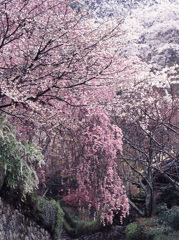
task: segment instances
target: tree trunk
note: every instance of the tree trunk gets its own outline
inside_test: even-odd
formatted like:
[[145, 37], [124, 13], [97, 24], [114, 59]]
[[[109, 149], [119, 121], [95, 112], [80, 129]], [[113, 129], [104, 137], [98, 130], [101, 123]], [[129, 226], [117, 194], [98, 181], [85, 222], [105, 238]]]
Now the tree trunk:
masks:
[[146, 200], [145, 205], [145, 215], [146, 217], [150, 217], [151, 216], [153, 207], [152, 208], [153, 203], [152, 205], [153, 201], [153, 189], [148, 188], [148, 191], [146, 195], [146, 199], [145, 202]]
[[145, 209], [145, 213], [146, 217], [150, 217], [152, 213], [153, 208], [152, 204], [153, 206], [153, 176], [152, 169], [149, 165], [148, 170], [148, 174], [147, 178], [148, 182], [148, 186], [146, 186], [146, 196]]

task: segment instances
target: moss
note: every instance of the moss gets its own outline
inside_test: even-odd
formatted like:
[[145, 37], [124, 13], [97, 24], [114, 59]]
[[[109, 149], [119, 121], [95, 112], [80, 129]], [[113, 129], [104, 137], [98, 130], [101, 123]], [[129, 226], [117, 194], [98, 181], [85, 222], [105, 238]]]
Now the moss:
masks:
[[38, 210], [39, 214], [38, 214], [41, 221], [45, 228], [46, 227], [52, 234], [54, 239], [59, 238], [61, 234], [62, 230], [63, 223], [64, 219], [64, 215], [63, 211], [60, 206], [59, 203], [54, 200], [47, 200], [44, 198], [39, 196], [38, 199]]
[[72, 228], [64, 218], [64, 226], [67, 231], [68, 232], [70, 236], [75, 236], [75, 228]]
[[74, 237], [78, 237], [82, 235], [89, 234], [87, 235], [92, 234], [100, 230], [102, 228], [100, 227], [99, 226], [99, 222], [96, 220], [95, 220], [91, 222], [79, 221], [77, 226], [75, 227], [71, 227], [69, 223], [65, 220], [64, 221], [64, 226], [66, 230], [69, 234], [70, 236]]
[[93, 222], [87, 222], [85, 225], [85, 226], [90, 232], [94, 232], [98, 230], [99, 230], [100, 226], [101, 227], [99, 218], [96, 218], [98, 219], [91, 221]]
[[90, 221], [80, 221], [79, 220], [78, 225], [75, 229], [75, 232], [77, 236], [83, 235], [87, 233], [90, 234], [94, 233], [100, 230], [101, 228], [100, 222], [97, 218], [96, 220]]
[[96, 220], [90, 221], [85, 221], [80, 219], [77, 212], [68, 207], [64, 207], [63, 209], [65, 214], [64, 226], [69, 234], [70, 236], [74, 237], [78, 237], [87, 233], [87, 234], [91, 234], [96, 232], [100, 230], [101, 230], [101, 226], [99, 217], [96, 218]]
[[126, 230], [126, 240], [130, 240], [137, 239], [135, 237], [137, 228], [137, 224], [135, 223], [131, 223], [133, 224], [130, 224], [127, 226], [125, 232]]
[[78, 224], [78, 220], [79, 220], [77, 216], [73, 210], [71, 208], [67, 207], [63, 207], [64, 212], [65, 214], [65, 218], [68, 223], [72, 228], [76, 228]]
[[54, 203], [57, 209], [56, 220], [56, 224], [54, 233], [56, 237], [60, 237], [61, 235], [63, 225], [64, 217], [63, 219], [64, 215], [63, 211], [58, 203], [54, 201], [56, 203]]

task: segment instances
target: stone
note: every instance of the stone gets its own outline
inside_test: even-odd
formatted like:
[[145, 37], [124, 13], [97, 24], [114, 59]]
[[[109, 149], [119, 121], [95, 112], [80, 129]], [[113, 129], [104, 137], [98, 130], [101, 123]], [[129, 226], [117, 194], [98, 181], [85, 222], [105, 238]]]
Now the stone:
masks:
[[124, 231], [124, 227], [122, 226], [116, 225], [114, 228], [114, 230], [120, 233]]
[[111, 240], [120, 240], [121, 238], [121, 234], [119, 232], [115, 231], [113, 232], [112, 232], [111, 236]]

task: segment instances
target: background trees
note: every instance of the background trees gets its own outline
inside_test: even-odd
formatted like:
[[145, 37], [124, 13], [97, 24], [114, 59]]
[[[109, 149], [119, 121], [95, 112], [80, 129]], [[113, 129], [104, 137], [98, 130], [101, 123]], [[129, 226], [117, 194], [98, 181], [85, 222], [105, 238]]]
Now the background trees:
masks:
[[154, 4], [150, 2], [145, 7], [143, 1], [139, 7], [134, 8], [126, 18], [123, 25], [127, 32], [129, 41], [125, 54], [132, 54], [139, 56], [147, 65], [148, 70], [146, 75], [141, 77], [141, 82], [137, 81], [132, 87], [125, 86], [123, 89], [119, 89], [119, 107], [116, 108], [118, 112], [118, 122], [123, 131], [124, 149], [124, 153], [121, 157], [125, 171], [129, 173], [128, 177], [123, 173], [127, 181], [132, 182], [137, 186], [144, 191], [146, 199], [145, 203], [146, 207], [143, 213], [139, 211], [141, 215], [150, 215], [152, 210], [154, 186], [159, 176], [174, 185], [178, 188], [178, 172], [177, 168], [178, 160], [178, 70], [178, 46], [177, 41], [178, 31], [174, 24], [178, 21], [178, 6], [175, 2], [165, 1]]
[[123, 91], [120, 92], [120, 109], [116, 104], [116, 109], [121, 112], [115, 115], [115, 110], [113, 119], [116, 121], [122, 130], [123, 134], [123, 155], [119, 156], [119, 165], [124, 167], [121, 175], [130, 187], [128, 188], [130, 196], [131, 185], [137, 187], [137, 191], [142, 190], [145, 196], [145, 209], [143, 213], [134, 203], [130, 201], [131, 205], [137, 210], [140, 215], [145, 216], [150, 216], [153, 210], [154, 196], [154, 190], [156, 183], [162, 181], [159, 179], [163, 178], [163, 182], [168, 182], [175, 186], [178, 190], [178, 133], [178, 95], [172, 92], [170, 87], [166, 87], [165, 83], [170, 84], [170, 74], [164, 75], [160, 75], [161, 83], [164, 87], [161, 86], [157, 88], [157, 84], [159, 84], [158, 78], [152, 74], [154, 78], [151, 78], [151, 83], [148, 76], [147, 81], [136, 85], [132, 90], [127, 88]]
[[161, 70], [165, 67], [174, 65], [179, 63], [178, 58], [179, 54], [178, 43], [178, 27], [177, 27], [179, 20], [178, 16], [179, 10], [178, 4], [174, 1], [165, 0], [163, 1], [156, 1], [156, 4], [152, 1], [148, 1], [146, 6], [142, 0], [141, 3], [136, 9], [132, 9], [131, 14], [128, 15], [125, 20], [125, 24], [123, 26], [128, 32], [128, 38], [130, 42], [127, 47], [127, 51], [133, 54], [138, 56], [153, 67], [154, 71], [155, 69]]

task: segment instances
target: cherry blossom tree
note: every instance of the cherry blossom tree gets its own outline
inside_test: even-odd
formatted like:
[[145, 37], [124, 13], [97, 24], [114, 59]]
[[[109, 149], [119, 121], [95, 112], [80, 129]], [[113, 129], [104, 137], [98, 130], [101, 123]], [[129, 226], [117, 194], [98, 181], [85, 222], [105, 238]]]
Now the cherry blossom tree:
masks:
[[113, 118], [122, 130], [123, 134], [123, 155], [119, 155], [119, 166], [124, 168], [123, 169], [120, 176], [128, 183], [132, 183], [144, 192], [145, 196], [145, 210], [143, 211], [136, 206], [130, 199], [129, 201], [132, 207], [134, 207], [141, 216], [150, 216], [153, 209], [153, 197], [155, 184], [157, 181], [157, 176], [160, 175], [177, 188], [179, 187], [178, 180], [178, 172], [177, 168], [178, 164], [178, 140], [179, 126], [178, 117], [179, 111], [178, 106], [179, 106], [177, 93], [172, 87], [172, 79], [177, 73], [177, 66], [163, 69], [163, 71], [149, 72], [146, 79], [142, 76], [142, 81], [133, 85], [133, 89], [126, 87], [119, 91], [120, 98], [119, 101], [120, 105], [116, 105], [114, 108]]
[[83, 117], [81, 124], [83, 124], [74, 132], [69, 131], [68, 148], [68, 162], [61, 160], [61, 164], [63, 164], [62, 176], [67, 176], [67, 182], [64, 177], [64, 183], [69, 185], [77, 179], [75, 189], [73, 185], [69, 189], [69, 195], [66, 199], [66, 201], [70, 202], [71, 197], [78, 199], [78, 203], [81, 208], [85, 207], [92, 213], [102, 211], [101, 220], [105, 226], [106, 221], [112, 225], [114, 213], [121, 211], [121, 222], [123, 217], [125, 217], [128, 212], [128, 202], [123, 182], [121, 181], [117, 172], [116, 156], [118, 151], [122, 152], [122, 145], [121, 138], [122, 134], [119, 128], [114, 125], [111, 125], [108, 117], [104, 113], [98, 114], [100, 113], [93, 114], [90, 118], [85, 116], [88, 114], [85, 111], [87, 109], [83, 109], [84, 111], [82, 117]]
[[[89, 210], [93, 204], [96, 211], [102, 211], [100, 221], [112, 223], [114, 211], [122, 210], [121, 220], [128, 212], [128, 202], [124, 186], [117, 173], [116, 157], [117, 153], [122, 151], [121, 131], [111, 121], [108, 115], [116, 98], [116, 89], [129, 83], [131, 78], [135, 79], [141, 66], [140, 61], [134, 57], [119, 57], [120, 48], [124, 45], [123, 33], [120, 29], [120, 23], [116, 20], [106, 20], [102, 23], [97, 23], [93, 20], [83, 11], [79, 12], [73, 11], [66, 0], [38, 0], [34, 1], [26, 0], [5, 0], [0, 2], [0, 114], [7, 114], [21, 135], [21, 140], [28, 138], [32, 141], [39, 142], [43, 148], [43, 152], [46, 156], [46, 167], [50, 167], [50, 158], [54, 153], [59, 155], [59, 162], [64, 162], [61, 166], [63, 172], [67, 171], [73, 177], [78, 178], [77, 194], [83, 191]], [[57, 147], [53, 148], [54, 143]]]
[[141, 216], [150, 215], [153, 209], [153, 196], [156, 179], [159, 174], [167, 181], [174, 185], [178, 188], [178, 174], [177, 170], [178, 154], [178, 63], [178, 55], [177, 34], [178, 30], [175, 26], [178, 21], [178, 4], [174, 1], [167, 1], [159, 1], [153, 5], [151, 0], [144, 7], [143, 2], [131, 11], [124, 21], [123, 28], [126, 32], [128, 37], [128, 44], [126, 49], [122, 54], [138, 56], [146, 63], [146, 69], [142, 71], [142, 75], [136, 80], [129, 85], [120, 86], [118, 90], [119, 99], [113, 109], [113, 115], [115, 120], [123, 131], [123, 155], [120, 155], [119, 166], [124, 166], [120, 176], [126, 181], [128, 186], [132, 184], [143, 190], [145, 197], [145, 210], [141, 209], [129, 199], [131, 206], [134, 207]]
[[128, 33], [128, 39], [129, 43], [126, 50], [128, 53], [132, 54], [141, 58], [149, 64], [151, 64], [151, 68], [156, 69], [163, 70], [161, 69], [167, 66], [171, 66], [178, 62], [179, 51], [178, 44], [178, 39], [179, 7], [177, 1], [163, 0], [164, 1], [158, 0], [152, 3], [154, 1], [147, 1], [147, 5], [143, 5], [145, 1], [141, 1], [141, 2], [136, 8], [132, 9], [131, 14], [128, 14], [124, 22], [123, 27]]
[[107, 89], [109, 85], [115, 85], [117, 78], [123, 81], [131, 70], [133, 60], [127, 60], [118, 58], [118, 54], [121, 45], [123, 32], [119, 31], [120, 27], [120, 23], [112, 21], [107, 21], [103, 24], [98, 24], [84, 16], [85, 13], [78, 14], [71, 10], [66, 1], [1, 1], [1, 42], [0, 46], [1, 78], [1, 103], [0, 110], [24, 121], [35, 123], [39, 127], [54, 128], [60, 122], [64, 126], [68, 126], [71, 122], [71, 108], [80, 104], [87, 105], [92, 108], [95, 100], [96, 103], [96, 96], [92, 94], [90, 100], [88, 95], [89, 89], [93, 89], [93, 83], [96, 81], [95, 85], [105, 85]]
[[[116, 107], [117, 114], [121, 119], [119, 126], [122, 128], [124, 140], [124, 153], [121, 157], [125, 171], [129, 173], [128, 177], [124, 174], [126, 181], [131, 182], [144, 191], [146, 199], [145, 202], [145, 211], [142, 212], [134, 203], [129, 200], [131, 204], [142, 216], [151, 214], [152, 210], [154, 185], [156, 180], [156, 175], [160, 174], [169, 182], [178, 188], [178, 174], [177, 170], [178, 152], [178, 64], [178, 45], [177, 43], [178, 29], [175, 24], [179, 21], [178, 16], [179, 9], [178, 4], [174, 1], [157, 1], [157, 4], [151, 4], [150, 0], [146, 6], [142, 4], [131, 11], [131, 14], [126, 17], [123, 27], [128, 34], [129, 43], [124, 54], [133, 54], [140, 57], [146, 64], [148, 70], [144, 71], [141, 80], [133, 83], [133, 88], [126, 86], [118, 90], [120, 106]], [[143, 184], [143, 179], [146, 185]]]

